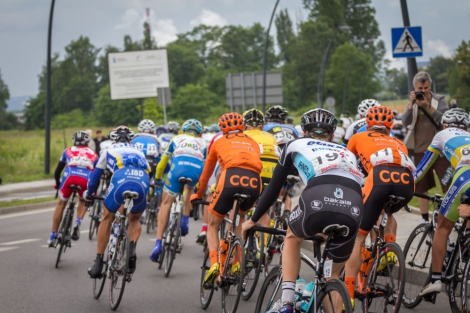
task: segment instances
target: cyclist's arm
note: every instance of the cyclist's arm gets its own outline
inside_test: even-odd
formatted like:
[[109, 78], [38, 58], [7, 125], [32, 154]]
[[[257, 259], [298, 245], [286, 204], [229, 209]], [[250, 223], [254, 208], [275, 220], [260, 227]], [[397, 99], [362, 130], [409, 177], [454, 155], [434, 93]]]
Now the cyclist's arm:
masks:
[[168, 145], [165, 151], [162, 156], [160, 161], [157, 166], [156, 171], [155, 178], [157, 179], [161, 179], [167, 163], [173, 153], [174, 149], [174, 147], [173, 138]]
[[418, 165], [416, 170], [413, 173], [414, 178], [416, 183], [424, 177], [426, 173], [433, 164], [436, 161], [444, 147], [445, 143], [441, 137], [442, 132], [438, 132], [434, 137], [423, 158]]
[[100, 157], [95, 167], [88, 180], [87, 189], [87, 194], [89, 195], [95, 193], [99, 185], [100, 179], [102, 175], [107, 167], [107, 152], [104, 152]]
[[346, 148], [350, 151], [356, 156], [358, 155], [357, 149], [356, 148], [356, 144], [358, 136], [357, 134], [351, 137], [347, 144], [347, 146]]
[[354, 130], [355, 124], [353, 123], [347, 128], [342, 142], [342, 146], [347, 147], [347, 145], [350, 140], [354, 134]]
[[57, 165], [56, 169], [55, 170], [54, 176], [56, 183], [57, 188], [59, 187], [60, 183], [60, 176], [63, 169], [65, 168], [66, 164], [67, 163], [63, 162], [60, 160]]
[[207, 187], [208, 182], [213, 172], [217, 162], [217, 147], [214, 145], [210, 150], [209, 154], [204, 165], [204, 168], [201, 176], [199, 180], [199, 186], [197, 194], [197, 198], [203, 199], [204, 193]]

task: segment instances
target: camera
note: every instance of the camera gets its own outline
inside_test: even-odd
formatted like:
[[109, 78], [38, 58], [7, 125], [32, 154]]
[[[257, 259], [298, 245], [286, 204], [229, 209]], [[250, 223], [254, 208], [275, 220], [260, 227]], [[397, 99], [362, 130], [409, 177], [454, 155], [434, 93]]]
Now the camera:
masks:
[[424, 92], [420, 91], [415, 91], [416, 100], [420, 100], [420, 101], [424, 100]]

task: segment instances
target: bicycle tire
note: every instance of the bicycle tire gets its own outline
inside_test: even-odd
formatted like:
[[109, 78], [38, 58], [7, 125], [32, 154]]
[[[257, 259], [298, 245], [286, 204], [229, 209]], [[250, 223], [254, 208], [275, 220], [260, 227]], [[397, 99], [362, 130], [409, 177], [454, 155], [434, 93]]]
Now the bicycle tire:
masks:
[[247, 260], [247, 253], [246, 249], [244, 254], [243, 252], [243, 263], [245, 267], [244, 276], [243, 274], [244, 280], [244, 289], [242, 293], [242, 298], [244, 301], [248, 301], [254, 293], [260, 274], [262, 270], [262, 266], [264, 258], [264, 236], [265, 234], [261, 232], [260, 234], [259, 243], [258, 247], [257, 247], [254, 260], [253, 259], [251, 268], [247, 262], [251, 260]]
[[63, 240], [64, 240], [61, 235], [58, 244], [59, 248], [56, 260], [55, 267], [56, 268], [58, 268], [61, 257], [63, 250], [65, 247], [64, 243], [63, 245]]
[[168, 229], [166, 229], [163, 235], [162, 242], [162, 253], [161, 253], [157, 262], [158, 264], [158, 269], [161, 270], [163, 263], [165, 259], [166, 250], [166, 240], [168, 232]]
[[98, 300], [101, 295], [104, 288], [105, 282], [107, 277], [108, 263], [108, 259], [109, 254], [108, 251], [105, 251], [104, 256], [103, 262], [104, 262], [103, 272], [102, 273], [101, 278], [97, 278], [93, 279], [93, 297]]
[[324, 312], [325, 303], [323, 303], [328, 295], [330, 302], [330, 308], [331, 312], [338, 312], [338, 308], [335, 308], [331, 303], [331, 294], [329, 293], [335, 292], [339, 294], [341, 298], [342, 302], [341, 306], [345, 305], [344, 306], [343, 312], [348, 313], [352, 313], [353, 311], [351, 302], [348, 291], [346, 287], [343, 282], [338, 279], [331, 279], [325, 283], [323, 287], [321, 288], [316, 296], [316, 310], [313, 305], [310, 308], [309, 313]]
[[470, 297], [466, 295], [470, 292], [469, 284], [470, 282], [470, 263], [468, 257], [466, 262], [462, 278], [461, 299], [461, 308], [465, 308], [465, 310], [461, 310], [461, 312], [466, 312], [470, 311], [466, 308], [470, 308], [470, 301], [466, 300]]
[[[374, 286], [374, 289], [381, 289], [387, 292], [387, 296], [378, 296], [379, 294], [374, 291], [366, 294], [362, 302], [363, 313], [374, 312], [385, 312], [398, 313], [401, 305], [406, 278], [403, 253], [399, 245], [395, 243], [386, 243], [374, 260], [367, 281], [367, 286]], [[396, 257], [396, 263], [394, 264], [389, 263], [388, 259], [385, 255], [392, 251]], [[377, 271], [381, 261], [383, 256], [386, 265], [384, 269], [378, 272]], [[396, 286], [396, 289], [390, 290], [389, 285]], [[399, 277], [395, 282], [393, 276]], [[386, 277], [389, 279], [382, 279], [382, 277]], [[390, 275], [390, 270], [392, 270], [392, 275]]]
[[[257, 301], [255, 309], [255, 313], [263, 313], [268, 312], [275, 300], [280, 298], [282, 290], [282, 278], [281, 274], [282, 274], [281, 266], [276, 266], [271, 270], [269, 274], [264, 281], [260, 290]], [[265, 301], [266, 295], [270, 295], [270, 298]], [[273, 288], [273, 290], [270, 289]]]
[[209, 252], [210, 251], [206, 250], [201, 270], [200, 294], [200, 298], [201, 308], [205, 310], [207, 309], [210, 304], [214, 291], [214, 286], [209, 290], [204, 289], [203, 286], [203, 282], [205, 278], [207, 270], [209, 270], [211, 266], [210, 261]]
[[154, 214], [156, 213], [151, 209], [150, 209], [146, 212], [148, 213], [147, 222], [146, 230], [147, 234], [149, 234], [151, 229], [153, 225], [152, 224], [155, 220]]
[[[462, 290], [463, 274], [465, 270], [465, 266], [469, 259], [469, 252], [466, 245], [464, 246], [461, 252], [462, 257], [462, 261], [461, 263], [459, 257], [455, 257], [450, 267], [453, 271], [450, 274], [452, 277], [446, 285], [449, 302], [452, 312], [461, 312], [465, 311], [467, 307], [462, 307], [463, 303], [462, 294]], [[467, 288], [464, 289], [467, 291]]]
[[[116, 243], [115, 255], [113, 257], [112, 268], [110, 271], [110, 306], [112, 310], [116, 310], [118, 308], [123, 296], [127, 279], [128, 268], [128, 264], [130, 253], [130, 244], [128, 230], [124, 230], [123, 234], [118, 236]], [[121, 283], [118, 279], [122, 279]]]
[[97, 209], [99, 202], [100, 201], [95, 201], [95, 202], [93, 205], [93, 207], [90, 216], [91, 217], [89, 229], [89, 240], [92, 240], [94, 235], [95, 229], [97, 223], [95, 218], [96, 218], [97, 213]]
[[64, 253], [70, 239], [70, 230], [72, 222], [73, 216], [73, 209], [67, 208], [64, 218], [60, 226], [58, 233], [60, 237], [59, 245], [59, 249], [56, 260], [55, 268], [58, 268], [59, 262], [60, 262], [62, 253]]
[[[269, 274], [270, 270], [273, 268], [281, 265], [281, 246], [284, 241], [284, 236], [274, 235], [269, 235], [268, 244], [267, 242], [264, 263], [264, 274], [266, 278]], [[281, 218], [276, 218], [273, 228], [282, 228], [282, 224], [283, 222]]]
[[423, 299], [424, 298], [418, 294], [422, 291], [422, 286], [426, 286], [430, 281], [431, 275], [431, 250], [433, 237], [432, 228], [432, 224], [421, 224], [415, 227], [407, 241], [403, 252], [408, 281], [416, 282], [418, 280], [414, 278], [421, 274], [418, 271], [424, 268], [429, 268], [429, 274], [423, 284], [406, 284], [402, 300], [403, 305], [407, 308], [413, 308], [420, 304]]
[[180, 217], [178, 216], [174, 222], [170, 230], [171, 234], [170, 235], [170, 241], [166, 247], [167, 247], [165, 259], [164, 276], [168, 277], [171, 271], [172, 266], [175, 258], [176, 252], [177, 247], [179, 243], [179, 239], [180, 229], [179, 230]]
[[[227, 255], [223, 272], [223, 279], [221, 287], [222, 291], [221, 293], [222, 313], [235, 313], [237, 309], [240, 299], [243, 287], [243, 276], [245, 268], [244, 269], [243, 258], [244, 250], [242, 246], [242, 239], [237, 235], [230, 243], [230, 247]], [[241, 267], [239, 271], [232, 273], [232, 265], [235, 265], [235, 258], [237, 258]], [[233, 302], [229, 300], [233, 298]]]

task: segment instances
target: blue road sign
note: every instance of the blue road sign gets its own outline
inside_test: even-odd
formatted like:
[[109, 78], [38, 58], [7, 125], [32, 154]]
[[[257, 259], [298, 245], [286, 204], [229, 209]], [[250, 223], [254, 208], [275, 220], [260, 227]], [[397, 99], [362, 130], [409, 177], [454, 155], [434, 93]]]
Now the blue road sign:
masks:
[[399, 58], [404, 57], [408, 58], [422, 56], [423, 54], [422, 38], [422, 34], [421, 27], [403, 27], [399, 28], [392, 28], [392, 53], [394, 58]]

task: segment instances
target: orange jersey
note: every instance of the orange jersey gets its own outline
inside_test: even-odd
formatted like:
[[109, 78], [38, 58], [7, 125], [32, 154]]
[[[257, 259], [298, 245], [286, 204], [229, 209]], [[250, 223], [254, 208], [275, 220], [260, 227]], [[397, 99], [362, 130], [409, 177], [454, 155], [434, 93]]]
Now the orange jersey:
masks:
[[392, 164], [408, 168], [412, 171], [414, 170], [414, 164], [408, 156], [408, 151], [403, 142], [393, 137], [374, 131], [368, 131], [364, 132], [358, 133], [351, 137], [346, 148], [359, 157], [364, 168], [369, 173], [374, 166], [382, 164]]
[[241, 168], [253, 171], [259, 174], [262, 169], [262, 163], [260, 157], [260, 151], [258, 143], [248, 136], [241, 132], [225, 134], [213, 142], [208, 156], [205, 163], [203, 172], [199, 180], [198, 197], [202, 198], [204, 192], [207, 186], [209, 179], [212, 174], [216, 164], [218, 161], [223, 170], [230, 168]]

